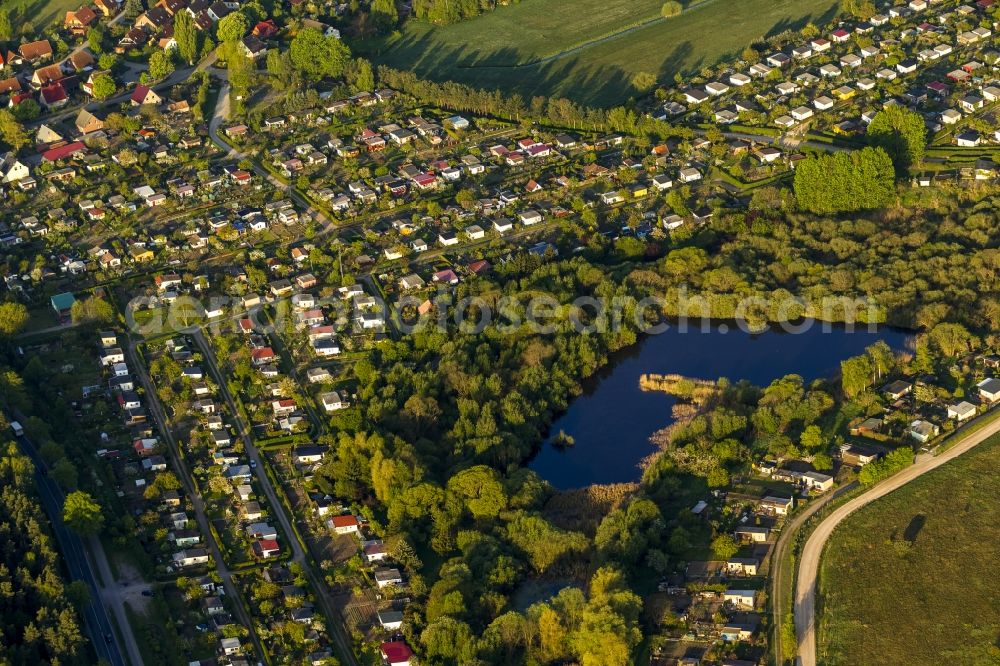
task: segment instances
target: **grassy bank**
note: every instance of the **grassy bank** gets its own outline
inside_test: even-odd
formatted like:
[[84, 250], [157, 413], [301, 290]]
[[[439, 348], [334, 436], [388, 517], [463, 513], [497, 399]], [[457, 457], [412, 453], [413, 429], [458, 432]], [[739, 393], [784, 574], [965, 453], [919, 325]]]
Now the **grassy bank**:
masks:
[[438, 27], [419, 21], [409, 21], [402, 31], [391, 36], [354, 45], [354, 49], [382, 64], [416, 71], [419, 75], [438, 80], [454, 80], [481, 88], [496, 88], [528, 96], [540, 94], [562, 96], [592, 105], [610, 106], [636, 93], [630, 81], [637, 72], [647, 72], [666, 82], [678, 72], [689, 73], [737, 54], [753, 40], [804, 26], [807, 22], [822, 23], [833, 17], [837, 4], [829, 0], [744, 0], [738, 4], [714, 0], [697, 3], [675, 19], [658, 19], [661, 0], [573, 0], [525, 0], [465, 22]]
[[899, 489], [845, 520], [834, 534], [824, 554], [820, 574], [821, 619], [818, 650], [819, 662], [830, 666], [866, 663], [907, 664], [913, 665], [951, 663], [974, 664], [995, 663], [1000, 655], [995, 644], [1000, 633], [1000, 604], [989, 566], [1000, 552], [994, 537], [1000, 525], [1000, 499], [995, 492], [994, 471], [1000, 467], [1000, 435], [957, 459]]

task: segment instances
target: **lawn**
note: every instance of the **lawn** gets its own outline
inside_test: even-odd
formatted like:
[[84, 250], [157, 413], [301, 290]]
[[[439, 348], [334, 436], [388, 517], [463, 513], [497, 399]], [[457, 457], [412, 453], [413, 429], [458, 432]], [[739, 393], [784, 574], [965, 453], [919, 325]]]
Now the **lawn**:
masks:
[[435, 27], [425, 22], [409, 21], [401, 32], [389, 37], [352, 44], [354, 49], [378, 63], [409, 70], [436, 80], [453, 80], [487, 89], [497, 88], [529, 97], [538, 94], [562, 96], [593, 105], [611, 106], [636, 93], [630, 82], [637, 72], [653, 73], [659, 81], [671, 81], [675, 73], [687, 74], [737, 54], [752, 41], [790, 29], [798, 29], [811, 21], [819, 25], [831, 19], [838, 4], [832, 0], [743, 0], [737, 4], [716, 0], [705, 0], [689, 7], [681, 16], [670, 19], [659, 18], [660, 0], [526, 0], [451, 26]]
[[89, 3], [82, 0], [0, 0], [0, 6], [10, 12], [15, 32], [20, 31], [25, 21], [30, 21], [35, 30], [41, 32], [47, 32], [46, 28], [54, 21], [58, 21], [59, 26], [61, 27], [67, 11], [79, 9]]
[[1000, 529], [1000, 496], [996, 492], [996, 476], [1000, 466], [1000, 436], [995, 436], [970, 452], [894, 492], [847, 519], [836, 531], [824, 554], [820, 575], [821, 600], [818, 662], [829, 666], [863, 664], [994, 664], [1000, 661], [1000, 592], [990, 565], [1000, 556], [996, 535]]

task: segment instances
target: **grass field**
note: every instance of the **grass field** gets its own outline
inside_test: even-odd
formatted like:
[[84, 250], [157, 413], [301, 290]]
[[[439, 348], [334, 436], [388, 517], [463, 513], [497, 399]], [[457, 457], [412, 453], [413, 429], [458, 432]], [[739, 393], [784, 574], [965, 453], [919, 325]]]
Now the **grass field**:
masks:
[[435, 80], [453, 80], [479, 87], [517, 92], [528, 97], [539, 94], [562, 96], [592, 105], [609, 106], [636, 93], [630, 82], [636, 72], [649, 72], [662, 81], [671, 81], [676, 72], [689, 73], [735, 55], [754, 40], [813, 22], [820, 25], [833, 17], [837, 4], [834, 0], [707, 0], [691, 5], [682, 15], [671, 19], [659, 18], [660, 0], [524, 0], [473, 19], [450, 26], [436, 27], [424, 22], [411, 21], [395, 36], [353, 44], [353, 49], [379, 63], [410, 70]]
[[84, 0], [0, 0], [0, 7], [10, 12], [15, 33], [19, 33], [25, 21], [30, 21], [34, 29], [42, 31], [57, 19], [61, 27], [66, 11], [75, 10], [90, 3]]
[[965, 455], [929, 473], [851, 516], [837, 529], [824, 554], [820, 575], [820, 621], [818, 661], [826, 666], [866, 664], [904, 664], [912, 666], [947, 664], [1000, 664], [1000, 591], [991, 565], [1000, 557], [1000, 544], [995, 537], [1000, 529], [1000, 497], [995, 490], [1000, 462], [1000, 437], [994, 437]]

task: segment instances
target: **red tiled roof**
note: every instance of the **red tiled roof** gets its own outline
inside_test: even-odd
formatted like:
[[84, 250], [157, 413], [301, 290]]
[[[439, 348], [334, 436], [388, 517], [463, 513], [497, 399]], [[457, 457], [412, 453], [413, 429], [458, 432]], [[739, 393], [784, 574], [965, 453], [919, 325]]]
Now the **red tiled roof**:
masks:
[[34, 98], [33, 92], [28, 91], [17, 93], [11, 96], [10, 103], [11, 106], [16, 106], [25, 101]]
[[489, 261], [484, 260], [479, 260], [469, 265], [468, 268], [471, 272], [478, 274], [487, 271], [490, 267]]
[[54, 64], [39, 68], [33, 73], [33, 78], [43, 85], [64, 78], [64, 75], [59, 64]]
[[33, 42], [27, 43], [20, 46], [19, 52], [22, 57], [31, 60], [46, 56], [51, 56], [53, 52], [52, 48], [48, 40], [40, 40]]
[[78, 152], [85, 151], [85, 145], [81, 142], [77, 141], [66, 145], [46, 151], [43, 155], [43, 159], [47, 161], [54, 162], [65, 158]]
[[382, 653], [385, 659], [391, 664], [406, 662], [412, 657], [412, 651], [406, 643], [401, 641], [385, 642], [380, 647]]
[[351, 515], [332, 516], [332, 524], [336, 527], [347, 527], [360, 525], [356, 517]]
[[435, 281], [444, 282], [453, 282], [458, 280], [458, 277], [452, 269], [444, 269], [444, 270], [434, 273], [433, 278]]
[[0, 81], [0, 94], [20, 91], [22, 88], [20, 80], [16, 77], [11, 77]]
[[57, 82], [41, 89], [42, 96], [46, 104], [51, 105], [68, 99], [67, 93], [60, 83]]
[[130, 98], [132, 102], [137, 104], [141, 104], [145, 101], [146, 97], [150, 91], [149, 86], [143, 85], [138, 85], [134, 90]]
[[266, 38], [272, 36], [278, 32], [278, 29], [273, 20], [269, 19], [268, 20], [259, 22], [256, 25], [253, 29], [252, 34], [256, 36]]

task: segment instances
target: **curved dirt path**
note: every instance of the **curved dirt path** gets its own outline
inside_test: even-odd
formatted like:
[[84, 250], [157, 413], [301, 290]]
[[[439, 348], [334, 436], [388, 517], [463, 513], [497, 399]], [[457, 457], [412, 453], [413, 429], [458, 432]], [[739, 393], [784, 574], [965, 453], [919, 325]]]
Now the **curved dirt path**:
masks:
[[968, 451], [1000, 431], [1000, 418], [976, 431], [965, 436], [940, 455], [925, 454], [918, 456], [914, 464], [839, 507], [818, 525], [809, 538], [802, 552], [795, 592], [794, 612], [799, 654], [798, 663], [802, 666], [816, 666], [816, 615], [815, 611], [818, 570], [823, 548], [833, 532], [840, 523], [855, 511], [888, 494], [924, 474], [950, 461]]

